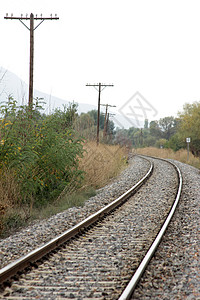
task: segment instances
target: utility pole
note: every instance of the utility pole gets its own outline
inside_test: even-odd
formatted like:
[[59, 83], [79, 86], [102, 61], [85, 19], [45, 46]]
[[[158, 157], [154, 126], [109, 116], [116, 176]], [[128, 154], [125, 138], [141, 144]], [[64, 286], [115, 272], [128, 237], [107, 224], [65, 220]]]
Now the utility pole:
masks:
[[98, 84], [86, 84], [86, 86], [93, 86], [98, 92], [98, 107], [97, 122], [97, 147], [99, 144], [99, 131], [100, 115], [100, 100], [101, 92], [104, 88], [109, 86], [113, 87], [115, 85], [111, 84], [104, 84], [100, 83]]
[[109, 115], [107, 118], [108, 112], [108, 107], [117, 107], [114, 105], [104, 104], [100, 104], [101, 106], [105, 106], [106, 108], [105, 116], [104, 123], [104, 127], [103, 136], [105, 139], [107, 132], [107, 128], [109, 117]]
[[[108, 131], [109, 127], [108, 129], [109, 119], [110, 117], [116, 115], [114, 114], [108, 113], [107, 119], [106, 122], [106, 134], [109, 134], [109, 129]], [[111, 137], [111, 134], [110, 135]]]
[[[29, 100], [28, 104], [30, 109], [32, 109], [33, 101], [33, 75], [34, 55], [34, 30], [45, 20], [57, 20], [59, 19], [56, 14], [53, 18], [51, 13], [50, 17], [45, 17], [47, 18], [42, 17], [42, 13], [39, 17], [37, 14], [34, 18], [34, 15], [31, 13], [29, 17], [27, 13], [24, 17], [22, 13], [21, 16], [22, 17], [13, 17], [13, 14], [9, 17], [7, 13], [5, 18], [4, 16], [4, 19], [12, 19], [10, 20], [16, 19], [20, 21], [30, 32], [30, 56], [29, 75]], [[30, 20], [30, 25], [29, 27], [23, 22], [26, 20]], [[34, 27], [34, 20], [38, 20], [41, 22], [35, 26], [37, 27]]]

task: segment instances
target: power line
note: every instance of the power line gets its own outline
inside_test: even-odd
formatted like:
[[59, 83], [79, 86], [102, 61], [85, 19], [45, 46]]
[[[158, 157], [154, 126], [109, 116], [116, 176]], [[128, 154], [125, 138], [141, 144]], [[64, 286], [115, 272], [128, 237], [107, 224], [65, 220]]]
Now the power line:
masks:
[[[42, 17], [42, 13], [39, 17], [36, 13], [35, 18], [32, 12], [29, 17], [27, 13], [24, 17], [22, 13], [20, 17], [14, 17], [12, 13], [9, 17], [7, 13], [5, 18], [4, 16], [4, 19], [19, 20], [30, 32], [30, 56], [29, 75], [29, 107], [32, 108], [33, 102], [33, 74], [34, 54], [34, 31], [40, 24], [44, 22], [44, 20], [57, 20], [59, 19], [55, 13], [55, 17], [53, 17], [51, 13], [50, 17]], [[34, 27], [34, 20], [40, 20], [41, 22]], [[30, 25], [29, 27], [23, 22], [27, 20], [30, 20]]]
[[100, 101], [101, 91], [106, 87], [112, 87], [115, 85], [111, 84], [104, 84], [100, 83], [98, 84], [86, 84], [86, 86], [91, 86], [95, 88], [98, 92], [98, 107], [97, 122], [97, 145], [99, 145], [99, 131], [100, 115]]

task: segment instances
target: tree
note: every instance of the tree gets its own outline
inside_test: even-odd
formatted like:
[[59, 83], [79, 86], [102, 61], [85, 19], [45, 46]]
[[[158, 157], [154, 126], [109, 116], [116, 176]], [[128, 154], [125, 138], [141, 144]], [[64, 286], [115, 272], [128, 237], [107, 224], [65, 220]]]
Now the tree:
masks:
[[151, 121], [150, 124], [150, 135], [159, 139], [160, 138], [162, 138], [162, 132], [159, 126], [159, 125], [158, 121]]
[[[96, 127], [97, 123], [97, 117], [98, 113], [97, 110], [92, 110], [87, 113], [94, 119], [94, 124]], [[100, 118], [99, 122], [100, 122], [99, 126], [102, 131], [104, 128], [104, 120], [105, 118], [103, 114], [101, 112], [100, 114]]]
[[[112, 120], [108, 120], [107, 133], [107, 134], [112, 135], [114, 134], [114, 130], [115, 126], [113, 121]], [[97, 110], [92, 110], [87, 113], [92, 117], [94, 121], [94, 125], [97, 126]], [[104, 127], [105, 117], [103, 113], [100, 113], [100, 118], [99, 123], [100, 121], [99, 126], [100, 130], [104, 130]]]
[[184, 148], [185, 144], [182, 140], [179, 134], [177, 132], [176, 134], [172, 136], [166, 144], [167, 149], [168, 148], [171, 148], [172, 150], [177, 151], [181, 149], [182, 148]]
[[177, 125], [176, 119], [172, 116], [168, 117], [162, 118], [159, 120], [159, 126], [162, 132], [162, 135], [164, 139], [169, 140], [171, 136], [175, 134], [176, 128], [176, 123]]
[[200, 157], [200, 102], [195, 102], [192, 104], [185, 104], [182, 113], [179, 113], [180, 121], [179, 129], [178, 132], [181, 138], [182, 142], [184, 142], [186, 146], [186, 138], [189, 137], [191, 138], [190, 147], [190, 148], [194, 155]]

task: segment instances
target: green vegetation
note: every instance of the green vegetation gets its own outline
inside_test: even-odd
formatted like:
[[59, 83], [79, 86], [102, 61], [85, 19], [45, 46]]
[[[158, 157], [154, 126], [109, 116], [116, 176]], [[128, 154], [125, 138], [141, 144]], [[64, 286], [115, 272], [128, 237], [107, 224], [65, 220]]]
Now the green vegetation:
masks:
[[191, 137], [190, 148], [192, 152], [195, 156], [200, 157], [200, 102], [195, 102], [192, 104], [186, 104], [185, 103], [184, 108], [182, 113], [179, 113], [180, 123], [178, 134], [179, 141], [185, 141], [186, 137]]
[[[135, 128], [133, 127], [128, 129], [116, 130], [115, 139], [116, 142], [121, 145], [128, 144], [136, 149], [139, 149], [138, 153], [155, 155], [156, 152], [158, 156], [174, 158], [199, 168], [200, 164], [199, 157], [200, 159], [200, 102], [195, 102], [191, 104], [185, 104], [182, 112], [179, 112], [177, 118], [171, 117], [173, 116], [163, 118], [159, 120], [154, 120], [149, 123], [146, 119], [144, 123], [144, 128]], [[187, 148], [186, 138], [190, 137], [190, 143], [189, 148], [191, 152], [189, 161], [188, 161], [186, 148]], [[157, 151], [158, 148], [161, 151]], [[163, 151], [168, 150], [170, 151]]]
[[1, 106], [1, 133], [0, 156], [0, 167], [6, 166], [7, 169], [12, 170], [21, 192], [21, 202], [28, 204], [31, 208], [33, 204], [37, 205], [44, 201], [50, 201], [60, 194], [63, 189], [73, 181], [78, 185], [81, 181], [82, 177], [82, 173], [78, 166], [78, 159], [82, 156], [83, 152], [82, 140], [76, 137], [74, 132], [71, 128], [71, 119], [76, 112], [76, 107], [71, 106], [63, 111], [57, 110], [52, 115], [48, 116], [41, 115], [39, 112], [40, 107], [38, 101], [32, 110], [25, 106], [17, 107], [15, 102], [11, 97], [4, 106]]
[[79, 160], [83, 153], [82, 139], [76, 136], [75, 132], [72, 128], [72, 121], [76, 113], [76, 106], [73, 104], [63, 110], [56, 110], [51, 116], [46, 116], [40, 113], [41, 108], [38, 98], [35, 103], [35, 106], [31, 109], [26, 106], [22, 106], [18, 107], [13, 99], [9, 98], [7, 103], [1, 105], [0, 110], [1, 115], [0, 128], [1, 139], [0, 146], [0, 178], [2, 190], [1, 191], [1, 203], [2, 207], [11, 207], [15, 206], [22, 207], [26, 213], [26, 218], [30, 217], [33, 207], [39, 207], [51, 203], [59, 196], [62, 191], [70, 186], [79, 187], [83, 179], [83, 173], [79, 168]]
[[[115, 129], [113, 121], [105, 119], [104, 115], [100, 113], [100, 146], [96, 146], [97, 111], [93, 110], [85, 114], [77, 115], [77, 105], [73, 103], [62, 109], [57, 109], [50, 115], [42, 114], [42, 99], [36, 99], [32, 108], [25, 106], [18, 106], [15, 100], [9, 97], [8, 102], [0, 104], [0, 232], [28, 224], [26, 220], [33, 220], [36, 216], [40, 218], [45, 217], [73, 206], [80, 206], [91, 195], [91, 191], [104, 185], [112, 178], [116, 176], [126, 164], [127, 153], [131, 148], [148, 150], [147, 148], [154, 152], [158, 149], [163, 150], [170, 150], [165, 152], [159, 151], [159, 155], [170, 155], [170, 157], [178, 157], [183, 161], [199, 167], [200, 145], [200, 102], [185, 105], [182, 112], [175, 118], [171, 116], [149, 122], [145, 119], [144, 128]], [[189, 163], [184, 151], [186, 147], [186, 136], [191, 138], [190, 148], [195, 157], [191, 156]]]
[[[96, 110], [78, 117], [77, 110], [77, 105], [73, 103], [62, 109], [57, 109], [50, 115], [46, 115], [42, 113], [42, 104], [41, 99], [36, 99], [32, 108], [25, 106], [17, 106], [17, 102], [10, 96], [8, 102], [0, 104], [0, 232], [3, 230], [7, 232], [12, 228], [17, 228], [25, 224], [36, 216], [42, 218], [71, 207], [83, 205], [84, 201], [91, 195], [91, 189], [97, 188], [106, 183], [106, 180], [116, 175], [124, 164], [124, 158], [125, 153], [114, 146], [114, 150], [102, 147], [105, 152], [98, 152], [96, 145], [86, 143], [85, 136], [91, 141], [96, 135], [96, 129], [93, 137], [92, 134], [95, 127]], [[107, 172], [105, 177], [103, 172], [105, 163], [111, 168]], [[101, 114], [101, 130], [103, 127], [103, 122], [104, 116]], [[109, 121], [108, 128], [114, 128], [114, 124]], [[88, 180], [89, 177], [96, 180]], [[89, 156], [84, 154], [89, 152]]]
[[[65, 194], [65, 196], [51, 203], [46, 206], [37, 207], [33, 207], [32, 212], [29, 218], [29, 223], [35, 220], [41, 220], [45, 218], [48, 218], [55, 214], [63, 211], [69, 208], [74, 207], [79, 207], [84, 205], [85, 201], [91, 197], [96, 195], [96, 190], [92, 187], [84, 190], [78, 190], [77, 192], [70, 194]], [[13, 207], [15, 208], [10, 208], [4, 216], [3, 221], [3, 230], [0, 237], [5, 237], [16, 231], [16, 229], [23, 227], [27, 225], [27, 221], [25, 213], [22, 209], [18, 207]]]

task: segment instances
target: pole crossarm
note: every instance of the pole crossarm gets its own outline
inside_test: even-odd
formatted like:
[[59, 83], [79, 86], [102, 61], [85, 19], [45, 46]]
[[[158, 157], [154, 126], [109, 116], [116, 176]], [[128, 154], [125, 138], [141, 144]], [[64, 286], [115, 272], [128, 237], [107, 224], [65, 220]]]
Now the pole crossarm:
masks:
[[[57, 20], [60, 18], [58, 17], [37, 17], [37, 16], [33, 18], [36, 20]], [[26, 20], [30, 20], [30, 17], [20, 17], [22, 16], [18, 17], [11, 17], [13, 16], [9, 17], [7, 16], [3, 18], [6, 19], [15, 19]]]
[[116, 107], [116, 105], [103, 104], [99, 104], [102, 106], [111, 107]]
[[[104, 88], [105, 90], [105, 87], [111, 86], [111, 87], [115, 86], [112, 84], [101, 84], [101, 92]], [[95, 87], [99, 87], [99, 84], [86, 84], [86, 86], [90, 86], [94, 87], [98, 92], [100, 90]]]
[[[108, 85], [104, 84], [102, 84], [100, 85], [105, 87], [110, 86], [115, 86], [112, 84], [106, 84]], [[99, 86], [99, 84], [86, 84], [86, 86]]]
[[32, 13], [30, 16], [23, 17], [23, 15], [22, 15], [19, 17], [7, 16], [3, 18], [6, 19], [11, 19], [18, 20], [29, 30], [31, 29], [22, 21], [25, 20], [31, 20], [32, 16], [34, 20], [41, 20], [41, 22], [34, 28], [32, 29], [34, 30], [39, 27], [39, 25], [43, 23], [46, 20], [59, 20], [59, 17], [55, 16], [56, 17], [42, 17], [42, 15], [38, 17], [37, 14], [35, 17]]

